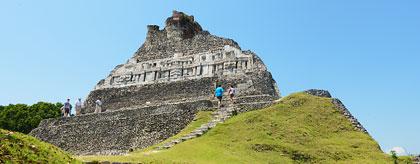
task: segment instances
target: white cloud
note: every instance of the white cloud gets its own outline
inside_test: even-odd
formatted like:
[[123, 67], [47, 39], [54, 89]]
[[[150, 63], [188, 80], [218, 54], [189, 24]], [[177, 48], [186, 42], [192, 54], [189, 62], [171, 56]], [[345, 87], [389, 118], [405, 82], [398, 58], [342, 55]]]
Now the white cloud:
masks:
[[388, 151], [387, 150], [388, 154], [391, 154], [391, 151], [395, 151], [398, 157], [399, 156], [404, 156], [408, 155], [405, 149], [401, 147], [393, 147], [393, 148]]

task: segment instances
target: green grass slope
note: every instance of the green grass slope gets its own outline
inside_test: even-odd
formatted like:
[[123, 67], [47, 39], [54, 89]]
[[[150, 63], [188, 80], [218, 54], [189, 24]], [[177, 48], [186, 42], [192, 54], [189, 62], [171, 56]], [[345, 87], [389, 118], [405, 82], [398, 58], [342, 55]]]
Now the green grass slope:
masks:
[[392, 159], [381, 151], [378, 144], [367, 134], [354, 130], [351, 124], [335, 107], [329, 98], [316, 97], [302, 93], [297, 93], [283, 98], [279, 103], [268, 108], [238, 115], [217, 126], [201, 137], [181, 143], [170, 149], [156, 152], [149, 149], [137, 151], [125, 156], [95, 156], [79, 157], [80, 159], [90, 161], [95, 160], [104, 161], [170, 163], [392, 163]]
[[7, 131], [7, 130], [0, 129], [0, 163], [62, 163], [80, 163], [76, 159], [71, 157], [71, 155], [52, 145], [41, 141], [31, 136], [16, 132]]

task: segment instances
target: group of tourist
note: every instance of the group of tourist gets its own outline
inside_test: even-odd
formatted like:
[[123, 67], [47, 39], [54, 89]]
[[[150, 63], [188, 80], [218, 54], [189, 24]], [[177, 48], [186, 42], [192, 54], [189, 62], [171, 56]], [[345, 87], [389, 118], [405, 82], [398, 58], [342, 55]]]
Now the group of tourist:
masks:
[[[61, 108], [61, 112], [63, 117], [70, 117], [71, 115], [71, 111], [73, 106], [71, 105], [69, 97], [66, 102], [65, 102]], [[76, 115], [80, 115], [81, 114], [81, 110], [83, 106], [83, 102], [82, 104], [81, 99], [80, 97], [77, 102], [76, 100], [75, 106], [76, 110]]]
[[[65, 102], [61, 108], [62, 117], [68, 117], [72, 116], [71, 113], [72, 107], [73, 107], [70, 102], [70, 101], [69, 97], [66, 102]], [[75, 102], [75, 115], [78, 116], [82, 114], [82, 109], [84, 108], [84, 104], [81, 100], [81, 98], [77, 98], [79, 99]], [[95, 109], [94, 113], [101, 113], [102, 111], [102, 102], [100, 98], [95, 101]]]
[[[218, 108], [223, 107], [222, 103], [223, 95], [225, 91], [222, 86], [221, 84], [217, 84], [216, 89], [215, 87], [214, 95], [218, 100]], [[68, 117], [72, 116], [71, 113], [72, 107], [73, 107], [70, 102], [70, 101], [69, 97], [67, 100], [61, 108], [62, 116], [64, 117]], [[82, 109], [84, 108], [84, 104], [81, 100], [81, 98], [77, 98], [79, 99], [75, 102], [75, 115], [78, 116], [82, 114]], [[236, 94], [236, 87], [235, 89], [233, 85], [230, 85], [228, 91], [227, 90], [229, 97], [230, 101], [233, 105], [234, 101], [234, 97]], [[100, 98], [95, 101], [95, 109], [94, 113], [101, 113], [102, 111], [102, 102]]]
[[[217, 84], [215, 91], [214, 90], [215, 95], [214, 95], [218, 100], [218, 108], [222, 107], [223, 106], [222, 103], [223, 96], [224, 90], [221, 84]], [[236, 94], [236, 87], [235, 89], [233, 85], [230, 85], [228, 90], [228, 94], [231, 102], [233, 105], [234, 101], [234, 97]]]

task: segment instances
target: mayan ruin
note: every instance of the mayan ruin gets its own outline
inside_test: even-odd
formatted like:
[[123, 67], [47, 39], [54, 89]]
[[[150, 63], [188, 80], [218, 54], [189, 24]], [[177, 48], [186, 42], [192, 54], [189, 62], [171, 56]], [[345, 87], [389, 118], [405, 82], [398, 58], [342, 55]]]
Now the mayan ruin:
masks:
[[[263, 62], [253, 51], [243, 51], [237, 43], [233, 40], [215, 36], [204, 30], [194, 18], [182, 12], [174, 11], [172, 15], [165, 22], [166, 26], [162, 29], [156, 25], [148, 25], [147, 37], [144, 43], [126, 63], [116, 66], [107, 77], [101, 80], [89, 94], [83, 111], [84, 115], [63, 120], [59, 119], [51, 119], [42, 121], [39, 127], [30, 133], [35, 136], [76, 154], [120, 154], [125, 153], [131, 149], [148, 147], [177, 133], [189, 123], [194, 117], [195, 113], [201, 110], [211, 110], [217, 107], [213, 91], [217, 84], [234, 85], [237, 89], [236, 105], [223, 108], [223, 111], [218, 111], [218, 118], [204, 127], [205, 130], [213, 127], [218, 123], [228, 118], [233, 113], [239, 113], [272, 105], [273, 100], [280, 98], [280, 93], [272, 76]], [[94, 113], [95, 100], [100, 99], [103, 103], [103, 113]], [[198, 135], [206, 131], [202, 129], [197, 131]], [[78, 142], [77, 146], [73, 144], [69, 140]], [[65, 132], [70, 137], [62, 138]], [[63, 126], [64, 133], [59, 132]]]

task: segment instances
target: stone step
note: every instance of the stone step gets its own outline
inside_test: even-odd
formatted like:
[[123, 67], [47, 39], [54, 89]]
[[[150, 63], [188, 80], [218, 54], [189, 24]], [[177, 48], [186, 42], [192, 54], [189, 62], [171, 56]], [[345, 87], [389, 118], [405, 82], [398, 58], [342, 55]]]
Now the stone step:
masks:
[[193, 134], [197, 135], [195, 136], [200, 136], [204, 134], [204, 132], [202, 131], [198, 131], [200, 132], [194, 132]]
[[157, 148], [157, 149], [161, 150], [166, 149], [168, 149], [174, 146], [176, 144], [170, 143], [166, 143], [168, 144], [165, 144]]
[[223, 107], [217, 110], [212, 113], [212, 120], [204, 124], [203, 124], [198, 128], [194, 130], [188, 134], [183, 136], [179, 139], [174, 140], [169, 143], [158, 148], [161, 149], [167, 149], [174, 146], [176, 144], [195, 138], [201, 136], [209, 130], [214, 127], [219, 123], [221, 123], [232, 117], [234, 111], [240, 111], [247, 108], [244, 107], [260, 107], [274, 103], [271, 101], [264, 101], [262, 102], [243, 103], [232, 106], [224, 107]]
[[175, 144], [181, 143], [182, 141], [178, 139], [173, 140], [171, 142]]
[[262, 94], [264, 95], [254, 95], [238, 97], [238, 98], [233, 100], [237, 103], [239, 103], [253, 102], [264, 101], [274, 101], [272, 100], [276, 99], [271, 96], [267, 94]]
[[188, 136], [181, 137], [181, 140], [184, 141], [189, 140], [193, 138], [195, 138], [195, 136], [191, 136], [187, 135]]
[[254, 110], [260, 109], [271, 106], [271, 105], [275, 103], [272, 101], [265, 101], [261, 102], [257, 102], [247, 103], [242, 103], [237, 105], [238, 107], [237, 113], [241, 113]]
[[[271, 101], [273, 101], [277, 98], [275, 98], [267, 94], [264, 94], [260, 95], [253, 95], [237, 97], [234, 98], [234, 103], [237, 104], [251, 102]], [[222, 100], [222, 104], [231, 104], [230, 98], [228, 96], [224, 96]], [[213, 100], [211, 100], [215, 107], [216, 106], [217, 106], [218, 101], [215, 97]]]
[[[270, 105], [274, 102], [270, 100], [270, 101], [248, 102], [240, 103], [230, 106], [223, 107], [217, 110], [212, 113], [212, 120], [202, 125], [188, 134], [183, 136], [179, 139], [173, 140], [167, 144], [163, 145], [157, 149], [167, 149], [172, 147], [177, 144], [197, 137], [201, 136], [209, 130], [214, 127], [219, 123], [221, 123], [232, 117], [234, 111], [239, 112], [245, 112], [250, 110], [259, 109]], [[259, 97], [254, 95], [255, 96], [250, 96], [251, 98], [255, 97]]]
[[174, 146], [175, 145], [188, 140], [198, 137], [202, 135], [209, 130], [214, 127], [219, 123], [222, 122], [230, 117], [230, 113], [232, 113], [228, 111], [234, 110], [230, 108], [223, 108], [212, 113], [213, 119], [207, 123], [203, 124], [198, 128], [194, 130], [188, 134], [183, 136], [179, 139], [173, 140], [157, 148], [158, 149], [168, 149]]

